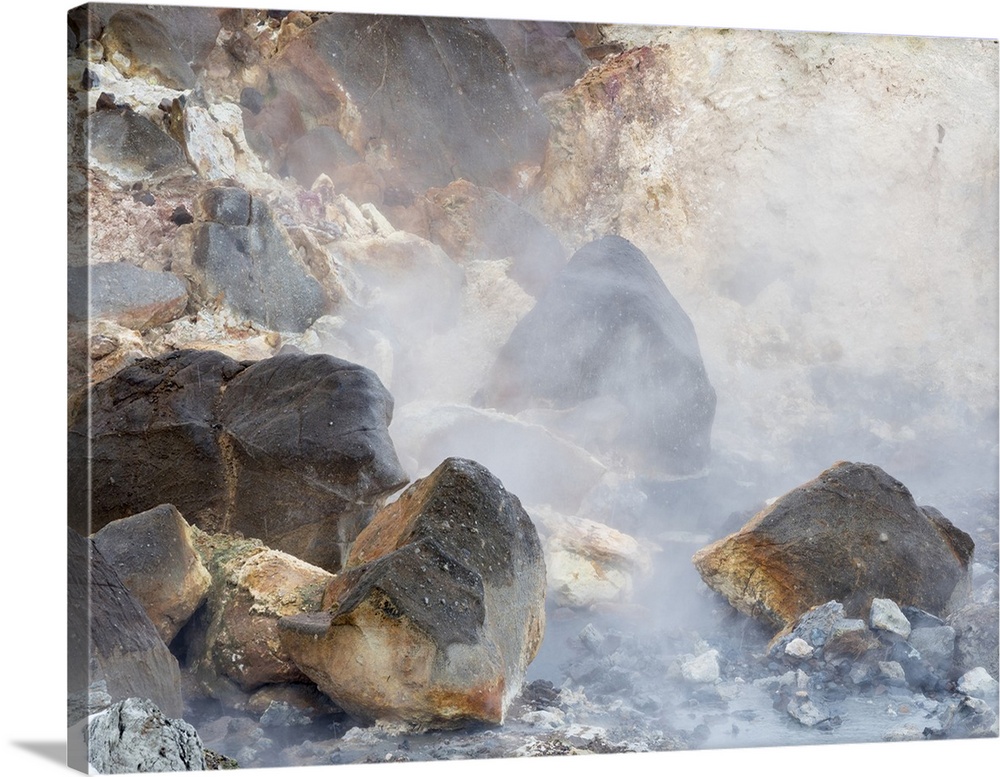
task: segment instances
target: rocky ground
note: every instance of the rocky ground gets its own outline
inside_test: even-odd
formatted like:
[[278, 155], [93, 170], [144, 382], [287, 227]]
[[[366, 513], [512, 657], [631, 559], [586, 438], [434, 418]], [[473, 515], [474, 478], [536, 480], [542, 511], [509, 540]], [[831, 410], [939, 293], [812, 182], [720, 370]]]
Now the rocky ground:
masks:
[[69, 12], [67, 73], [70, 219], [68, 360], [71, 632], [93, 648], [71, 665], [70, 726], [88, 729], [97, 770], [218, 768], [997, 736], [996, 231], [996, 49], [981, 41], [885, 39], [772, 33], [98, 4]]

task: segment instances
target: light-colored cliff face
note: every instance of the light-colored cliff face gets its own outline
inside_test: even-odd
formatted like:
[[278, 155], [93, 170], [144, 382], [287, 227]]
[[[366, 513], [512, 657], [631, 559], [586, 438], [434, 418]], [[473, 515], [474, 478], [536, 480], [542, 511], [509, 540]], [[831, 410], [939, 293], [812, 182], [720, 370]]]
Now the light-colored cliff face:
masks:
[[719, 392], [714, 444], [755, 457], [763, 453], [782, 463], [794, 449], [814, 446], [818, 458], [886, 455], [900, 459], [891, 465], [918, 468], [960, 430], [966, 452], [987, 451], [995, 444], [997, 373], [997, 47], [994, 41], [619, 26], [604, 28], [605, 41], [622, 43], [624, 53], [605, 59], [567, 91], [547, 97], [545, 108], [555, 127], [534, 203], [570, 247], [614, 230], [646, 251], [695, 324], [710, 377]]

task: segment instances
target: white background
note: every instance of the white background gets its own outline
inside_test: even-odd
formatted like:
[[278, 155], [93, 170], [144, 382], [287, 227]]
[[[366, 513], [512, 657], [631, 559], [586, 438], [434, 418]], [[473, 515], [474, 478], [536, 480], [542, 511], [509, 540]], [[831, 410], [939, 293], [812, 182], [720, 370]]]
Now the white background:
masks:
[[[1, 762], [7, 775], [64, 774], [61, 749], [65, 743], [65, 440], [66, 418], [65, 290], [65, 13], [72, 5], [45, 0], [4, 4], [0, 80], [3, 85], [0, 226], [4, 235], [0, 289], [3, 300], [0, 339], [3, 473], [3, 587], [0, 591], [3, 655], [0, 667]], [[1000, 38], [1000, 14], [995, 3], [971, 0], [924, 3], [730, 1], [706, 0], [676, 4], [629, 0], [599, 3], [588, 0], [465, 0], [380, 0], [339, 2], [316, 0], [303, 4], [303, 10], [377, 11], [489, 17], [904, 34]], [[626, 771], [684, 774], [799, 774], [814, 777], [846, 773], [908, 775], [993, 774], [1000, 759], [1000, 739], [986, 740], [791, 748], [394, 765], [337, 766], [243, 771], [247, 776], [338, 775], [414, 777], [506, 774], [513, 768], [523, 775], [597, 775]], [[221, 1], [202, 5], [254, 6], [259, 3]], [[188, 0], [176, 0], [175, 5], [196, 5]]]

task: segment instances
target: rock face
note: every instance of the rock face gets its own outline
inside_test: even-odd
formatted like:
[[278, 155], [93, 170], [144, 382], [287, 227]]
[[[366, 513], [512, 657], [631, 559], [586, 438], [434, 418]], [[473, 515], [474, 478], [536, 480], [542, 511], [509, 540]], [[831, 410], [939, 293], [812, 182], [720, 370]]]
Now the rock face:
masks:
[[233, 310], [271, 329], [302, 332], [325, 311], [325, 303], [321, 286], [298, 261], [292, 245], [280, 229], [265, 201], [235, 187], [222, 187], [210, 190], [204, 196], [200, 207], [206, 222], [197, 225], [193, 239], [193, 263], [204, 277], [203, 292], [207, 297], [220, 295]]
[[178, 37], [170, 35], [166, 26], [158, 16], [139, 9], [123, 9], [112, 15], [105, 28], [101, 40], [108, 60], [127, 76], [141, 76], [167, 87], [182, 90], [193, 88], [195, 84], [195, 75], [186, 57], [173, 43]]
[[1000, 668], [998, 668], [998, 637], [1000, 618], [995, 601], [987, 603], [969, 603], [949, 615], [947, 622], [956, 632], [955, 658], [958, 671], [965, 672], [982, 665], [994, 677], [1000, 677]]
[[142, 605], [164, 642], [168, 644], [204, 600], [211, 581], [209, 574], [192, 545], [189, 525], [173, 505], [163, 504], [143, 513], [109, 523], [93, 536], [93, 542], [106, 560], [115, 568], [125, 585]]
[[[646, 258], [633, 244], [619, 237], [606, 237], [582, 247], [549, 286], [532, 311], [521, 320], [502, 349], [480, 399], [482, 404], [515, 413], [538, 404], [566, 411], [594, 401], [616, 406], [620, 412], [608, 413], [607, 447], [626, 457], [633, 468], [648, 475], [679, 475], [697, 472], [707, 464], [716, 396], [704, 370], [693, 325]], [[590, 436], [594, 433], [594, 421], [585, 417], [577, 430], [567, 426], [560, 431]]]
[[[103, 263], [89, 267], [70, 267], [68, 281], [71, 319], [85, 320], [88, 316], [94, 319], [109, 319], [124, 327], [135, 330], [143, 330], [172, 321], [183, 314], [188, 300], [187, 286], [182, 279], [170, 273], [145, 270], [128, 263]], [[89, 282], [89, 308], [87, 295]]]
[[[109, 522], [166, 503], [174, 504], [190, 522], [208, 531], [238, 531], [320, 566], [337, 570], [348, 545], [385, 496], [406, 483], [387, 432], [394, 402], [372, 371], [325, 355], [283, 354], [254, 363], [238, 362], [213, 351], [182, 350], [139, 361], [91, 389], [92, 527], [80, 505], [71, 510], [71, 524], [82, 532], [97, 530]], [[73, 420], [70, 431], [71, 482], [81, 494], [85, 485], [88, 427], [85, 415]]]
[[179, 771], [202, 771], [207, 768], [205, 754], [200, 738], [194, 728], [183, 720], [169, 719], [150, 701], [137, 698], [130, 698], [117, 703], [90, 721], [87, 734], [89, 760], [98, 774], [112, 774]]
[[166, 646], [142, 606], [126, 587], [112, 566], [104, 558], [91, 540], [69, 529], [68, 536], [68, 602], [69, 690], [87, 692], [90, 687], [103, 681], [107, 692], [114, 701], [135, 697], [151, 700], [169, 715], [180, 716], [183, 710], [178, 663]]
[[394, 171], [404, 171], [402, 185], [412, 192], [446, 184], [458, 177], [501, 188], [509, 183], [512, 169], [520, 163], [539, 164], [549, 124], [513, 71], [504, 49], [483, 20], [331, 14], [308, 27], [285, 47], [270, 65], [270, 78], [275, 87], [294, 96], [315, 125], [333, 126], [359, 154], [370, 155]]
[[422, 727], [455, 727], [471, 721], [502, 723], [507, 707], [520, 690], [526, 668], [539, 647], [544, 629], [545, 568], [536, 530], [516, 499], [482, 466], [464, 459], [448, 459], [426, 478], [413, 484], [397, 501], [380, 512], [355, 542], [345, 571], [328, 585], [322, 612], [282, 619], [282, 642], [302, 670], [341, 707], [359, 718], [403, 722]]
[[882, 599], [940, 614], [946, 610], [954, 589], [965, 579], [973, 548], [973, 540], [934, 509], [918, 507], [905, 486], [874, 465], [840, 462], [813, 480], [788, 493], [761, 512], [737, 532], [697, 552], [692, 561], [707, 584], [727, 598], [739, 611], [785, 628], [809, 608], [831, 600], [842, 602], [848, 616], [867, 618], [874, 599]]
[[206, 534], [195, 529], [195, 544], [211, 573], [211, 588], [203, 615], [187, 634], [187, 656], [202, 678], [218, 674], [228, 678], [245, 691], [252, 691], [266, 684], [302, 681], [306, 679], [281, 646], [277, 626], [278, 618], [318, 610], [331, 574], [285, 553], [267, 548], [259, 541]]

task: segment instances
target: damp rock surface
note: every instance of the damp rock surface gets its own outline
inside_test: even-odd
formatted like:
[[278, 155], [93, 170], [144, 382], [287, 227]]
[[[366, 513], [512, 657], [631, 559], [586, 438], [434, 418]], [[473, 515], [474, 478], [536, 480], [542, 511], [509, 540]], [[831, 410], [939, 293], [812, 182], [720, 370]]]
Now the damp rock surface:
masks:
[[484, 467], [465, 459], [448, 459], [426, 478], [413, 484], [397, 501], [382, 510], [356, 540], [343, 572], [326, 587], [323, 612], [281, 619], [282, 644], [302, 670], [343, 709], [364, 720], [396, 721], [420, 728], [451, 728], [475, 721], [501, 724], [544, 634], [545, 569], [537, 532], [518, 502]]
[[[842, 602], [848, 617], [867, 617], [875, 599], [892, 599], [897, 604], [915, 606], [933, 613], [946, 613], [952, 593], [966, 578], [973, 546], [972, 539], [932, 508], [918, 508], [906, 487], [875, 465], [840, 462], [802, 486], [786, 494], [759, 513], [739, 531], [696, 552], [693, 561], [705, 582], [723, 595], [740, 611], [784, 628], [811, 607], [832, 599]], [[909, 635], [909, 623], [894, 628]]]

